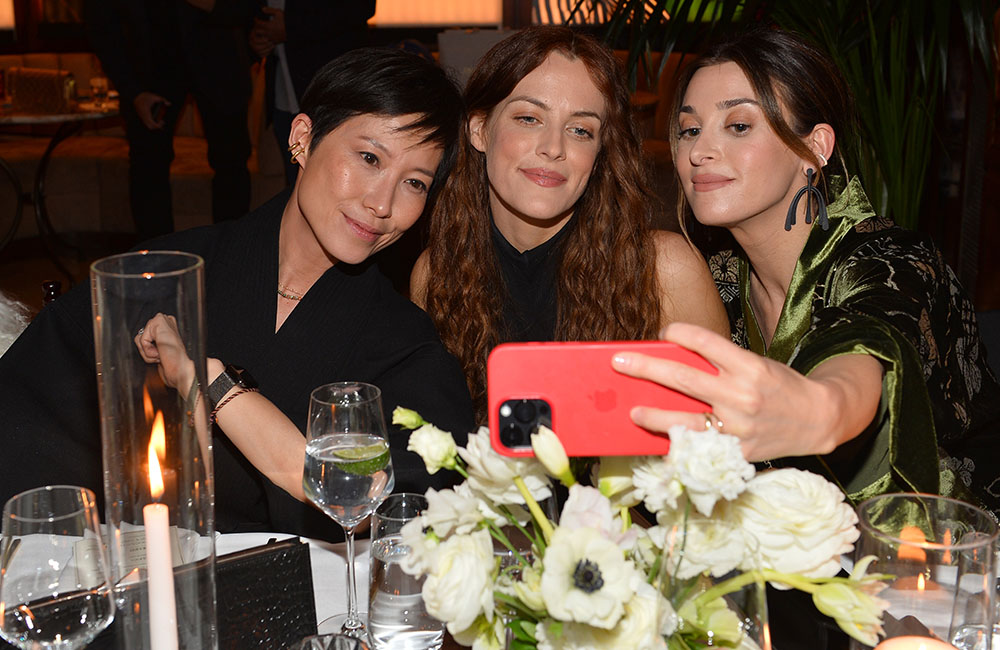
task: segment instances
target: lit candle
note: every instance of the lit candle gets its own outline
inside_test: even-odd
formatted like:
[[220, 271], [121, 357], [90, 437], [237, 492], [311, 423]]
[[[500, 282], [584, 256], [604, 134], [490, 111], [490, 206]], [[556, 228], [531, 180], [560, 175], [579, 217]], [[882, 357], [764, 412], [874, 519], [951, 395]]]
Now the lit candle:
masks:
[[[178, 642], [172, 558], [169, 533], [169, 510], [168, 505], [156, 502], [143, 507], [145, 529], [150, 641], [152, 650], [177, 650]], [[157, 501], [162, 497], [164, 489], [160, 466], [154, 442], [158, 437], [162, 440], [164, 436], [162, 412], [157, 412], [148, 450], [149, 475], [151, 495]]]
[[937, 639], [928, 637], [908, 636], [903, 636], [887, 639], [876, 646], [874, 650], [956, 650], [955, 646], [949, 644]]

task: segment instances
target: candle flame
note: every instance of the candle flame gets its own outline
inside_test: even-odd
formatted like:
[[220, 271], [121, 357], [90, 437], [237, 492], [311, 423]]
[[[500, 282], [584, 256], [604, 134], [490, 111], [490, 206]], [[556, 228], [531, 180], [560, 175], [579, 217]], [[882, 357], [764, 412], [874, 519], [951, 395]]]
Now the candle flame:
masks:
[[164, 423], [162, 411], [157, 411], [150, 438], [148, 449], [148, 459], [150, 486], [151, 494], [154, 500], [158, 500], [163, 495], [164, 487], [159, 458], [165, 456], [165, 440]]
[[916, 526], [909, 525], [903, 527], [899, 535], [900, 539], [904, 542], [900, 546], [897, 557], [901, 560], [907, 559], [922, 562], [926, 561], [926, 553], [920, 546], [926, 543], [926, 539], [921, 530]]
[[153, 412], [153, 407], [150, 395], [146, 386], [143, 386], [143, 406], [146, 422], [148, 423], [152, 421], [154, 413]]
[[916, 589], [921, 592], [926, 589], [926, 582], [923, 573], [917, 575], [917, 580]]

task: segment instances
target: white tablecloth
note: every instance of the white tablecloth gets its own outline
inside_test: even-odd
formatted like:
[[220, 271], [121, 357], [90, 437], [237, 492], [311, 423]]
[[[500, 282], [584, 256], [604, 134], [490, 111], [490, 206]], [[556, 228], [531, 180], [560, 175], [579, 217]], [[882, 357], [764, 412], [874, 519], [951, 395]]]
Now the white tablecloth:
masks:
[[[302, 538], [309, 544], [317, 618], [318, 624], [333, 615], [345, 613], [347, 609], [346, 582], [346, 547], [344, 543], [333, 544], [327, 542]], [[220, 535], [216, 541], [216, 556], [265, 544], [272, 538], [281, 541], [294, 536], [278, 533], [238, 533]], [[367, 611], [369, 571], [369, 539], [355, 541], [358, 610], [363, 613]]]

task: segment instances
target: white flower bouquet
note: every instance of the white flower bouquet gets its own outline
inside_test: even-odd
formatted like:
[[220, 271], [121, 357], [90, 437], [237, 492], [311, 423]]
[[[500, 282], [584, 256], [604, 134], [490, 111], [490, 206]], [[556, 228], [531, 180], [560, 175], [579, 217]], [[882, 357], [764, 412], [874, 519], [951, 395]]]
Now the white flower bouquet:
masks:
[[[856, 516], [838, 488], [817, 475], [791, 468], [758, 472], [743, 458], [737, 438], [713, 431], [670, 430], [671, 448], [667, 457], [604, 457], [592, 470], [593, 488], [577, 483], [557, 436], [546, 428], [531, 437], [535, 458], [508, 458], [493, 451], [486, 427], [470, 435], [465, 448], [457, 447], [451, 435], [424, 421], [417, 413], [397, 407], [392, 421], [412, 430], [408, 448], [421, 456], [431, 474], [443, 468], [458, 471], [466, 480], [453, 489], [427, 490], [428, 510], [402, 530], [403, 540], [411, 549], [402, 566], [410, 574], [427, 576], [421, 592], [429, 614], [445, 622], [454, 640], [478, 650], [513, 649], [654, 648], [755, 647], [746, 639], [728, 596], [755, 581], [808, 592], [819, 610], [834, 619], [847, 634], [870, 646], [877, 643], [885, 602], [876, 596], [886, 576], [865, 574], [870, 560], [859, 561], [851, 577], [838, 577], [841, 555], [850, 552], [858, 536]], [[570, 488], [557, 525], [547, 517], [538, 503], [552, 496], [549, 475]], [[656, 516], [656, 525], [645, 529], [633, 523], [630, 508], [641, 503]], [[667, 560], [665, 549], [678, 529], [684, 533], [684, 561]], [[494, 539], [515, 558], [513, 564], [502, 562], [494, 552]], [[531, 541], [530, 551], [510, 542], [512, 528]], [[754, 554], [739, 540], [757, 540]], [[735, 528], [750, 534], [734, 536], [726, 533]]]

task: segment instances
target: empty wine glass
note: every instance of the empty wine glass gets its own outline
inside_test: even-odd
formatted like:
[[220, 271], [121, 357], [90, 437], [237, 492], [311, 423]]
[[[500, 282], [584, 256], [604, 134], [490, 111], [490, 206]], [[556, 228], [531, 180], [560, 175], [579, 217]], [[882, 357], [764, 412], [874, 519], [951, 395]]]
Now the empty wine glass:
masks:
[[344, 528], [347, 552], [347, 589], [348, 611], [345, 615], [334, 617], [340, 624], [341, 632], [356, 638], [368, 640], [365, 624], [358, 615], [354, 563], [354, 531], [394, 487], [394, 478], [382, 407], [380, 390], [376, 386], [358, 382], [339, 382], [318, 387], [311, 394], [309, 411], [303, 488], [307, 498]]
[[111, 623], [114, 613], [113, 595], [109, 580], [107, 554], [101, 536], [94, 494], [88, 489], [72, 486], [48, 486], [17, 494], [4, 507], [0, 552], [0, 637], [22, 649], [49, 648], [63, 650], [74, 650], [85, 646]]

